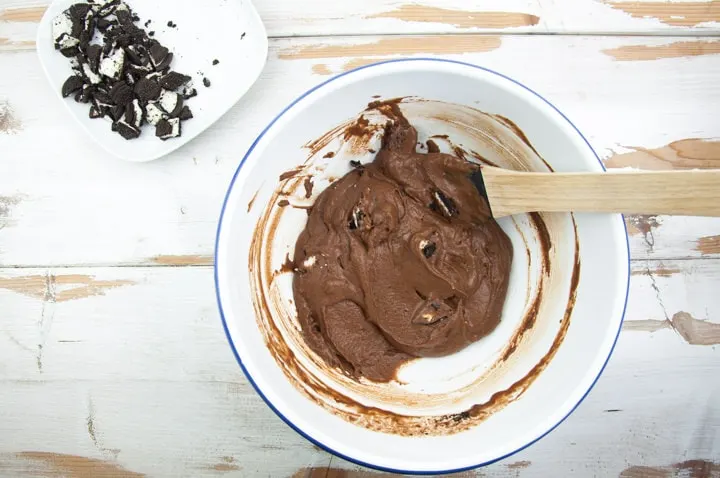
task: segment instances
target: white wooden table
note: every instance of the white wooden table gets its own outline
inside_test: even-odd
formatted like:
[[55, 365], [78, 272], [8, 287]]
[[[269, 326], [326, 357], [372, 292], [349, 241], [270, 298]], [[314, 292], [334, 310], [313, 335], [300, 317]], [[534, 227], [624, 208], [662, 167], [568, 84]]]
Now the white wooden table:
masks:
[[[188, 476], [384, 477], [335, 458], [311, 445], [280, 421], [255, 394], [235, 362], [219, 322], [213, 287], [212, 252], [221, 200], [241, 156], [265, 124], [293, 98], [334, 73], [377, 60], [407, 56], [440, 56], [480, 64], [514, 77], [542, 93], [573, 120], [609, 166], [653, 169], [720, 168], [720, 1], [629, 2], [613, 3], [601, 0], [419, 0], [411, 5], [391, 0], [256, 0], [271, 38], [268, 63], [259, 81], [222, 121], [172, 156], [147, 164], [124, 163], [107, 156], [70, 122], [44, 78], [34, 51], [35, 29], [44, 9], [43, 0], [0, 0], [0, 475], [93, 477]], [[633, 258], [630, 302], [623, 331], [608, 368], [591, 394], [563, 425], [534, 446], [506, 460], [465, 476], [527, 476], [718, 477], [720, 468], [720, 219], [677, 217], [628, 217]]]

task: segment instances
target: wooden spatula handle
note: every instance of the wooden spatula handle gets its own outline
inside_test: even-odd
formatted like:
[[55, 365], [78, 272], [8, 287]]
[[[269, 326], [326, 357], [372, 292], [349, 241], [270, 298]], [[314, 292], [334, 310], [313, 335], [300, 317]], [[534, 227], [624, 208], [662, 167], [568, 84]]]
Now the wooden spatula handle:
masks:
[[493, 215], [499, 217], [517, 213], [539, 211], [616, 212], [621, 213], [720, 216], [720, 170], [684, 171], [652, 171], [597, 173], [528, 173], [484, 166], [482, 172]]

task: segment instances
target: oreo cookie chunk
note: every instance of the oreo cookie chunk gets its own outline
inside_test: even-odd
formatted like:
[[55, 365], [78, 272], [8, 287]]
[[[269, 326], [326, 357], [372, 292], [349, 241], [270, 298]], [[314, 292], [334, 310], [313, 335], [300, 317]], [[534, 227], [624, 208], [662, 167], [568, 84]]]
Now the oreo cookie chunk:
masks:
[[169, 119], [163, 119], [158, 122], [156, 126], [156, 131], [155, 133], [158, 138], [165, 140], [172, 138], [177, 137], [181, 135], [181, 123], [179, 118], [171, 118]]
[[183, 98], [176, 93], [168, 90], [163, 90], [159, 98], [159, 104], [162, 109], [167, 113], [169, 117], [173, 118], [178, 116], [182, 110], [183, 104]]
[[[189, 76], [170, 70], [174, 54], [137, 24], [141, 20], [123, 0], [89, 0], [73, 4], [52, 20], [53, 46], [69, 59], [73, 74], [64, 82], [61, 92], [64, 97], [73, 97], [75, 101], [89, 104], [89, 118], [105, 117], [112, 121], [112, 130], [128, 140], [141, 136], [143, 124], [155, 126], [157, 136], [164, 140], [181, 135], [181, 122], [193, 118], [192, 110], [183, 102], [197, 94]], [[150, 20], [146, 20], [145, 27], [150, 26]]]
[[115, 80], [119, 80], [121, 77], [124, 70], [125, 60], [125, 51], [120, 48], [114, 48], [108, 55], [104, 55], [100, 62], [98, 72], [108, 78]]
[[183, 87], [191, 81], [191, 79], [189, 76], [172, 71], [171, 71], [160, 79], [160, 85], [164, 88], [168, 90], [176, 90]]
[[162, 90], [159, 83], [152, 78], [142, 77], [135, 83], [134, 88], [135, 95], [146, 104], [151, 101], [157, 100]]
[[62, 87], [62, 96], [67, 97], [72, 94], [79, 90], [83, 87], [84, 82], [82, 77], [75, 75], [69, 77], [64, 83]]
[[162, 108], [158, 106], [156, 102], [149, 102], [145, 107], [145, 114], [147, 122], [152, 125], [157, 125], [160, 120], [163, 120], [168, 118], [166, 113], [164, 112]]
[[74, 18], [69, 8], [53, 19], [52, 26], [52, 32], [55, 49], [60, 50], [66, 50], [79, 45], [80, 41], [79, 37], [84, 25], [84, 20]]

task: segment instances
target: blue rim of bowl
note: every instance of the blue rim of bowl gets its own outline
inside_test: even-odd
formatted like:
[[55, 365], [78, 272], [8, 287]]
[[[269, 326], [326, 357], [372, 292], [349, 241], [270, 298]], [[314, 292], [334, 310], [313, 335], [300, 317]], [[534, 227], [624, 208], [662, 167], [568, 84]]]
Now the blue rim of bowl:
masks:
[[431, 471], [405, 470], [389, 468], [364, 462], [336, 451], [305, 433], [280, 412], [267, 398], [259, 388], [244, 365], [231, 337], [224, 313], [219, 291], [217, 258], [219, 241], [227, 202], [241, 168], [258, 143], [269, 130], [286, 112], [311, 93], [336, 80], [361, 70], [391, 63], [419, 61], [457, 64], [485, 71], [510, 81], [536, 96], [560, 115], [577, 132], [593, 153], [604, 172], [606, 168], [586, 138], [572, 122], [554, 105], [538, 93], [521, 83], [505, 75], [490, 69], [469, 63], [454, 60], [434, 58], [409, 58], [390, 60], [366, 65], [337, 75], [311, 88], [297, 98], [280, 112], [263, 130], [254, 141], [239, 164], [229, 185], [221, 210], [216, 237], [215, 249], [214, 276], [217, 302], [224, 330], [236, 360], [254, 389], [273, 412], [298, 434], [326, 451], [355, 464], [385, 472], [416, 475], [425, 475], [446, 474], [466, 471], [489, 465], [509, 457], [529, 447], [553, 431], [572, 414], [588, 395], [599, 379], [607, 365], [617, 343], [625, 316], [629, 294], [630, 278], [630, 248], [626, 225], [623, 219], [627, 251], [627, 282], [625, 302], [619, 327], [611, 348], [606, 359], [599, 372], [585, 393], [564, 417], [542, 434], [521, 447], [500, 457], [473, 465], [455, 469]]

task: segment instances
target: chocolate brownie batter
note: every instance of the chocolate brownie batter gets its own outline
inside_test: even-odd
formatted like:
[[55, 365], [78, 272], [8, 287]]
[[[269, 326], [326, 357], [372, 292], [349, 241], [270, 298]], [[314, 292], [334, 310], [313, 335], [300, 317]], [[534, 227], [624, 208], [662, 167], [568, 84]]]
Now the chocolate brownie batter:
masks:
[[382, 147], [372, 164], [359, 165], [319, 195], [296, 245], [293, 290], [303, 335], [308, 345], [331, 366], [338, 367], [354, 377], [362, 376], [375, 381], [390, 381], [402, 363], [415, 357], [435, 357], [454, 353], [491, 332], [499, 323], [506, 294], [513, 252], [511, 242], [491, 216], [488, 207], [467, 176], [477, 166], [453, 156], [437, 152], [425, 154], [416, 153], [417, 133], [402, 115], [397, 105], [389, 105], [393, 119], [386, 127]]

